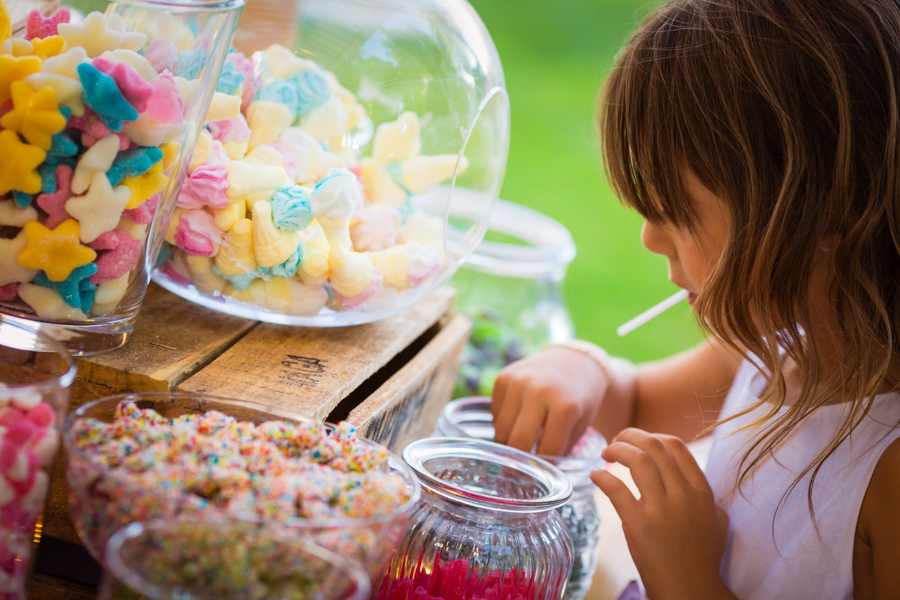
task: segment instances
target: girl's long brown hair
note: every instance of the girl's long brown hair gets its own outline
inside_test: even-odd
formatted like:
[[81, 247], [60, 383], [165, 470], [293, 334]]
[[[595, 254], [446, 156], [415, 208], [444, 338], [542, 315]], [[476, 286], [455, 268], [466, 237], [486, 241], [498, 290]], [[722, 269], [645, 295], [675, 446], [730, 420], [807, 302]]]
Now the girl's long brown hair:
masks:
[[[888, 377], [890, 364], [900, 347], [900, 0], [674, 0], [665, 4], [638, 29], [620, 56], [602, 97], [599, 119], [607, 175], [621, 198], [649, 220], [696, 232], [696, 218], [684, 188], [683, 169], [687, 167], [728, 206], [732, 222], [727, 247], [699, 294], [696, 307], [702, 325], [772, 374], [770, 384], [758, 403], [740, 414], [764, 408], [764, 415], [750, 426], [753, 438], [739, 465], [737, 487], [815, 409], [836, 397], [853, 398], [837, 430], [785, 496], [811, 473], [808, 500], [812, 512], [812, 485], [823, 463], [865, 417], [879, 388], [899, 389]], [[816, 339], [809, 308], [810, 279], [825, 255], [829, 260], [830, 298], [839, 326], [833, 334], [842, 352], [842, 367], [830, 373], [817, 372]], [[780, 351], [795, 360], [804, 381], [797, 400], [785, 408], [786, 389]]]

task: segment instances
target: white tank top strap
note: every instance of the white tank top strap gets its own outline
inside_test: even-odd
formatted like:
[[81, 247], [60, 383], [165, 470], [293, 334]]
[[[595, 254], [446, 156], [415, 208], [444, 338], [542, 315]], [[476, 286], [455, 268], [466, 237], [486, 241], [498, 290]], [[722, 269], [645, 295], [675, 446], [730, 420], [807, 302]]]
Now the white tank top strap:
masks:
[[[813, 486], [814, 523], [808, 507], [809, 473], [788, 496], [784, 496], [796, 478], [826, 445], [848, 409], [846, 404], [824, 406], [812, 413], [771, 456], [759, 463], [740, 491], [734, 490], [739, 462], [747, 447], [748, 433], [734, 431], [764, 414], [760, 408], [716, 428], [706, 473], [718, 502], [729, 514], [731, 528], [720, 572], [733, 593], [742, 600], [792, 600], [853, 599], [852, 556], [858, 514], [873, 471], [884, 450], [900, 436], [900, 393], [877, 395], [869, 413], [860, 424], [823, 464]], [[741, 367], [723, 407], [722, 417], [734, 415], [756, 403], [765, 386], [765, 379], [750, 362], [745, 362]]]

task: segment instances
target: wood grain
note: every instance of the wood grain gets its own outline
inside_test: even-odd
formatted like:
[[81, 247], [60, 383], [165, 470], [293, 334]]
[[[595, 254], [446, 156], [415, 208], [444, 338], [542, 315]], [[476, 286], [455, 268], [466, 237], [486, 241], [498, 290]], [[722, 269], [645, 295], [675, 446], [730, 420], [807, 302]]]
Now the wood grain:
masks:
[[383, 444], [398, 454], [410, 442], [430, 435], [443, 407], [451, 397], [456, 375], [458, 357], [469, 336], [472, 325], [470, 319], [458, 314], [411, 360], [381, 386], [367, 399], [350, 412], [347, 420], [355, 425], [360, 433], [368, 438]]
[[60, 579], [40, 573], [35, 572], [32, 576], [30, 600], [95, 600], [97, 597], [97, 589]]
[[114, 351], [79, 360], [79, 378], [122, 391], [165, 391], [173, 389], [186, 378], [210, 362], [256, 326], [257, 322], [223, 314], [189, 302], [151, 283], [141, 309], [132, 338], [122, 347]]
[[178, 386], [179, 390], [217, 395], [253, 401], [296, 411], [312, 418], [325, 419], [340, 401], [453, 309], [455, 293], [451, 288], [440, 288], [409, 309], [382, 321], [353, 327], [333, 328], [295, 328], [261, 323], [210, 364]]

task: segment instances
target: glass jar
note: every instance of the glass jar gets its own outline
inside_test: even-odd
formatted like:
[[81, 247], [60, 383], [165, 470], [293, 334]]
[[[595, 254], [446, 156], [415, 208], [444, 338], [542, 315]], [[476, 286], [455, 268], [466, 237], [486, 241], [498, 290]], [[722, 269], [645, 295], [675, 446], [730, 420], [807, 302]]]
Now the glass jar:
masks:
[[[447, 279], [483, 237], [487, 220], [502, 183], [508, 150], [509, 104], [499, 56], [481, 20], [466, 0], [258, 0], [248, 12], [235, 38], [236, 47], [253, 56], [253, 89], [243, 89], [244, 113], [238, 118], [208, 125], [170, 227], [164, 260], [154, 273], [154, 280], [176, 294], [213, 309], [257, 320], [307, 326], [342, 326], [372, 322], [409, 307]], [[467, 194], [476, 209], [447, 228], [447, 216], [460, 193]]]
[[151, 267], [162, 242], [200, 129], [210, 116], [214, 118], [239, 110], [230, 99], [213, 93], [245, 0], [150, 0], [63, 0], [62, 6], [51, 18], [34, 11], [17, 37], [3, 41], [6, 10], [0, 12], [0, 59], [15, 63], [13, 81], [0, 86], [0, 101], [12, 109], [3, 111], [0, 150], [5, 166], [0, 171], [0, 313], [35, 324], [77, 354], [89, 354], [120, 347], [131, 333], [149, 281]]
[[475, 598], [557, 600], [563, 597], [572, 566], [572, 542], [556, 509], [565, 504], [572, 492], [571, 484], [557, 468], [531, 455], [494, 443], [462, 438], [431, 438], [413, 442], [404, 449], [403, 457], [416, 473], [422, 485], [422, 497], [388, 568], [376, 586], [374, 598], [415, 597], [425, 600]]
[[[154, 521], [147, 524], [132, 523], [112, 536], [106, 550], [106, 569], [99, 595], [99, 600], [127, 600], [133, 598], [136, 592], [151, 600], [290, 600], [368, 600], [371, 592], [369, 577], [359, 563], [313, 544], [256, 524], [230, 522], [176, 522]], [[242, 540], [237, 547], [234, 540]]]
[[75, 378], [76, 366], [64, 348], [31, 325], [11, 322], [0, 314], [0, 445], [3, 451], [0, 460], [0, 600], [26, 600], [26, 581], [31, 573], [33, 555], [40, 534], [35, 535], [36, 522], [45, 500], [50, 485], [50, 471], [59, 443], [59, 429], [69, 405], [70, 387]]
[[[566, 594], [566, 600], [581, 600], [590, 588], [598, 559], [601, 533], [601, 522], [595, 499], [596, 488], [590, 479], [590, 471], [604, 468], [605, 463], [600, 454], [607, 444], [603, 436], [591, 427], [586, 432], [573, 448], [570, 454], [564, 457], [540, 455], [539, 457], [560, 469], [567, 477], [573, 487], [573, 493], [569, 501], [557, 509], [572, 539], [574, 550], [574, 563]], [[490, 397], [472, 397], [453, 400], [445, 406], [436, 424], [435, 436], [467, 437], [490, 441], [494, 439]]]
[[[539, 351], [547, 344], [573, 338], [575, 331], [562, 295], [561, 287], [568, 266], [575, 257], [576, 249], [570, 233], [563, 225], [541, 213], [501, 199], [490, 217], [487, 238], [480, 243], [452, 279], [450, 284], [458, 290], [457, 309], [474, 320], [474, 327], [470, 341], [463, 351], [454, 397], [490, 394], [499, 371], [508, 364]], [[455, 209], [464, 209], [464, 199], [460, 199]]]

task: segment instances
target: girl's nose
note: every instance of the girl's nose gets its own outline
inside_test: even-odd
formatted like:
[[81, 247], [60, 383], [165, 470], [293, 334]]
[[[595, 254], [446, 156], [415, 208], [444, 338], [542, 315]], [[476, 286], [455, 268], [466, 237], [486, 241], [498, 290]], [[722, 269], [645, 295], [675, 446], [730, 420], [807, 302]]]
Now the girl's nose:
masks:
[[648, 221], [645, 221], [642, 228], [641, 235], [642, 242], [646, 249], [651, 252], [669, 257], [672, 257], [674, 253], [674, 246], [665, 231], [661, 228], [652, 224]]

